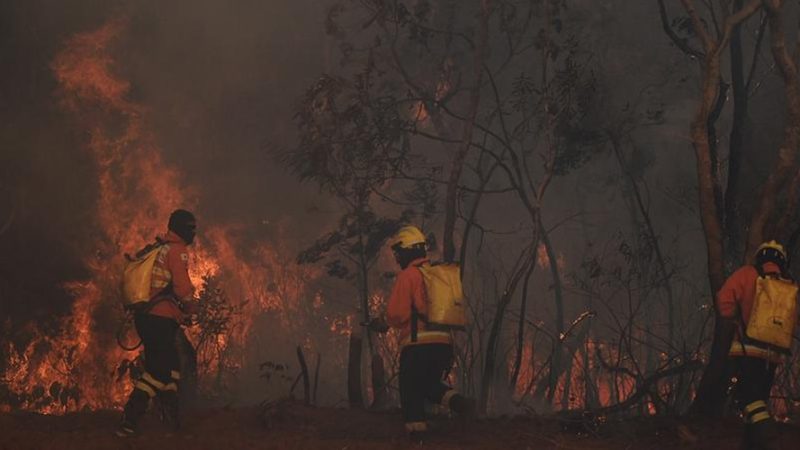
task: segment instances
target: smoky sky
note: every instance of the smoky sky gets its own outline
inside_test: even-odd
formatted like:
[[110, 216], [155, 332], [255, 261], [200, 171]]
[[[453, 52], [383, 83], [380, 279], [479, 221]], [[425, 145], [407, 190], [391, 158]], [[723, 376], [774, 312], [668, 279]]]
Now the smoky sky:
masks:
[[[313, 187], [301, 185], [273, 160], [269, 150], [291, 146], [295, 136], [293, 113], [299, 96], [325, 70], [336, 70], [331, 42], [324, 33], [325, 8], [333, 0], [151, 0], [133, 1], [83, 0], [0, 0], [0, 231], [0, 317], [56, 315], [70, 307], [70, 297], [62, 290], [63, 281], [86, 278], [85, 265], [93, 236], [99, 232], [93, 219], [97, 190], [93, 163], [86, 149], [87, 131], [58, 104], [57, 86], [49, 65], [71, 35], [96, 29], [112, 18], [123, 17], [129, 22], [115, 49], [115, 70], [131, 83], [130, 99], [147, 108], [149, 126], [169, 165], [180, 170], [183, 184], [198, 189], [198, 212], [201, 230], [204, 223], [240, 223], [258, 231], [257, 236], [281, 235], [302, 247], [337, 219], [337, 213]], [[665, 122], [638, 135], [640, 145], [656, 162], [648, 173], [650, 183], [673, 190], [659, 199], [659, 232], [669, 230], [678, 215], [693, 232], [689, 247], [700, 254], [699, 219], [673, 199], [680, 194], [692, 201], [694, 194], [693, 154], [688, 139], [688, 124], [700, 89], [697, 64], [672, 46], [661, 29], [656, 2], [629, 0], [570, 0], [571, 16], [580, 22], [586, 47], [592, 52], [602, 93], [603, 114], [613, 115], [644, 94], [646, 106], [665, 109]], [[753, 102], [754, 115], [780, 118], [756, 124], [750, 152], [761, 154], [758, 143], [774, 149], [775, 130], [783, 115], [779, 84]], [[582, 178], [599, 180], [619, 174], [612, 161], [593, 161]], [[553, 201], [552, 221], [569, 215], [575, 200]], [[585, 195], [570, 186], [576, 179], [566, 177], [555, 184], [568, 195]], [[610, 212], [601, 219], [607, 221], [603, 234], [621, 225], [618, 212]], [[770, 64], [767, 54], [757, 76], [774, 85], [775, 75], [763, 70]], [[592, 201], [609, 211], [603, 190]], [[676, 2], [669, 2], [673, 17], [681, 12]], [[566, 234], [555, 239], [570, 240]]]

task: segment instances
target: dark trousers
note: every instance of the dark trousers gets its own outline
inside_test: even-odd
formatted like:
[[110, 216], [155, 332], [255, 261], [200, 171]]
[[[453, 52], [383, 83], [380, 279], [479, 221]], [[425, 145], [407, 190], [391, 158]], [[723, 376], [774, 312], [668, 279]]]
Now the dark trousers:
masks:
[[424, 404], [426, 400], [433, 403], [440, 403], [445, 395], [451, 388], [444, 383], [444, 377], [451, 367], [453, 359], [453, 349], [451, 345], [445, 344], [419, 344], [405, 347], [400, 354], [399, 381], [401, 405], [403, 417], [406, 424], [425, 421], [425, 413]]
[[169, 418], [177, 423], [178, 382], [180, 378], [180, 361], [176, 341], [179, 326], [175, 320], [143, 313], [135, 316], [134, 321], [137, 332], [141, 338], [144, 349], [144, 363], [145, 371], [141, 378], [136, 381], [124, 411], [124, 422], [131, 427], [135, 427], [148, 408], [149, 400], [154, 397], [159, 397], [163, 410]]
[[732, 357], [730, 362], [732, 375], [737, 379], [734, 391], [734, 399], [745, 420], [745, 433], [742, 446], [747, 449], [765, 449], [774, 448], [775, 434], [774, 423], [768, 411], [769, 396], [773, 385], [776, 368], [776, 364], [761, 358], [742, 356]]
[[[770, 394], [773, 384], [777, 364], [771, 363], [764, 359], [753, 357], [741, 356], [731, 358], [731, 368], [733, 376], [737, 379], [734, 392], [734, 398], [738, 408], [744, 412], [752, 405], [757, 402], [762, 402], [768, 404]], [[745, 414], [745, 420], [749, 423], [754, 414]]]

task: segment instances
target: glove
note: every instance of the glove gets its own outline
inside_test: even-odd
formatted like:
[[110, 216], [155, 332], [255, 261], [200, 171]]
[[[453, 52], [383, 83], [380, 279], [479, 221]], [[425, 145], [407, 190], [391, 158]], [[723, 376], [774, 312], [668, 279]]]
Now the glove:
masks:
[[198, 318], [197, 314], [188, 314], [184, 313], [183, 315], [182, 313], [180, 324], [184, 326], [193, 326], [197, 324], [198, 322]]

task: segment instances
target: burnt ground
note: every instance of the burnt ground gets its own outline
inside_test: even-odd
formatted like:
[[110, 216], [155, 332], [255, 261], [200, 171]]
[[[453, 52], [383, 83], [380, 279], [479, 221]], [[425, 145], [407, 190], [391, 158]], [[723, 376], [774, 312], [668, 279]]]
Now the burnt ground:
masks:
[[[616, 449], [664, 449], [681, 448], [736, 449], [742, 428], [736, 419], [705, 423], [660, 418], [616, 420], [590, 426], [549, 417], [523, 417], [476, 420], [467, 425], [448, 419], [438, 419], [439, 430], [422, 444], [412, 444], [402, 431], [399, 413], [373, 413], [355, 410], [324, 408], [312, 408], [291, 404], [273, 412], [267, 424], [260, 419], [256, 408], [214, 409], [193, 412], [186, 417], [181, 432], [171, 432], [152, 415], [142, 422], [142, 433], [137, 437], [122, 439], [112, 435], [120, 414], [112, 411], [74, 413], [63, 416], [47, 416], [29, 413], [0, 413], [0, 450], [55, 449], [120, 449], [129, 450], [190, 449], [194, 450], [275, 449], [393, 449], [416, 448], [443, 449]], [[800, 427], [782, 424], [780, 431], [783, 448], [800, 448]], [[688, 426], [694, 434], [685, 433]]]

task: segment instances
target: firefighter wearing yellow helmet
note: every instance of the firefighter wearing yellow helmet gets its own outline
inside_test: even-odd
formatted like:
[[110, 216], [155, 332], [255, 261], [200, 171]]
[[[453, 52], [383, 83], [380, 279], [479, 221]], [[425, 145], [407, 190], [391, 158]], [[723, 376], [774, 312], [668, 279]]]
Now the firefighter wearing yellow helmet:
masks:
[[[427, 241], [423, 232], [415, 226], [405, 226], [388, 242], [402, 271], [397, 276], [387, 307], [387, 319], [389, 326], [399, 329], [401, 338], [399, 381], [402, 413], [406, 429], [413, 441], [421, 439], [428, 430], [425, 415], [425, 401], [443, 405], [458, 414], [472, 415], [475, 408], [474, 400], [460, 395], [443, 381], [453, 363], [453, 349], [451, 333], [453, 327], [463, 326], [463, 314], [458, 307], [439, 306], [460, 300], [461, 288], [458, 266], [445, 264], [432, 266], [427, 256]], [[437, 296], [441, 291], [456, 292], [455, 296]], [[432, 296], [443, 299], [432, 307]], [[434, 273], [438, 282], [427, 281]], [[448, 289], [442, 289], [442, 284], [447, 284]]]
[[755, 252], [755, 264], [742, 266], [730, 276], [717, 294], [716, 301], [717, 308], [722, 318], [736, 323], [736, 333], [729, 352], [730, 381], [735, 379], [734, 396], [745, 420], [744, 449], [775, 449], [776, 433], [768, 407], [769, 395], [773, 384], [776, 368], [789, 352], [796, 323], [798, 287], [788, 272], [788, 259], [784, 247], [774, 239], [761, 244]]
[[390, 245], [393, 250], [397, 248], [410, 249], [417, 247], [422, 247], [426, 246], [427, 238], [420, 229], [415, 226], [405, 226], [400, 229], [393, 238]]

